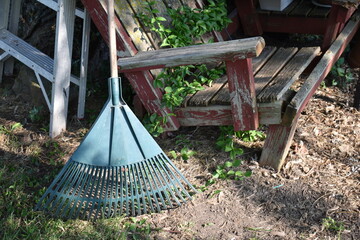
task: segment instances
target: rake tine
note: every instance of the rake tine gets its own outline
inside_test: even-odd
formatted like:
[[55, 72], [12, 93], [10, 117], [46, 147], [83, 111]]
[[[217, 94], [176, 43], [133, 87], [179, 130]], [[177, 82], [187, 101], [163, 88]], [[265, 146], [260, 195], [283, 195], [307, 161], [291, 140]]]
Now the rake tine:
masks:
[[[101, 180], [99, 180], [99, 178], [96, 174], [95, 178], [96, 176], [96, 183], [97, 183], [95, 191], [93, 196], [93, 200], [90, 202], [92, 202], [91, 207], [89, 210], [88, 220], [90, 220], [91, 216], [96, 204], [96, 200], [98, 196], [97, 193], [99, 193], [99, 187]], [[103, 167], [99, 167], [100, 171], [99, 176], [102, 176], [103, 174], [104, 167], [103, 169]], [[95, 214], [95, 218], [96, 220], [96, 216]]]
[[103, 200], [105, 197], [104, 190], [104, 186], [106, 182], [106, 177], [108, 174], [108, 172], [106, 168], [104, 166], [103, 170], [104, 169], [105, 174], [102, 174], [103, 177], [102, 178], [101, 185], [99, 193], [98, 191], [99, 195], [97, 201], [98, 202], [94, 219], [96, 220], [99, 215], [101, 210], [102, 210]]
[[[162, 158], [164, 164], [161, 165], [162, 167], [167, 169], [168, 171], [166, 171], [165, 169], [166, 174], [168, 172], [173, 176], [173, 178], [178, 185], [189, 198], [191, 199], [191, 197], [188, 192], [187, 192], [183, 186], [183, 185], [178, 179], [176, 175], [172, 170], [167, 164], [168, 163], [168, 159], [163, 159], [161, 155], [160, 154], [160, 158]], [[181, 191], [179, 194], [178, 190], [177, 191], [177, 192], [182, 200], [185, 202], [187, 201], [182, 197]], [[176, 186], [177, 185], [173, 183], [173, 181], [170, 182], [172, 182], [174, 186]], [[171, 179], [170, 175], [169, 178]], [[176, 188], [174, 189], [178, 189], [179, 188]]]
[[82, 197], [79, 201], [79, 207], [78, 207], [76, 212], [73, 211], [77, 208], [74, 208], [72, 209], [69, 216], [71, 217], [74, 213], [74, 218], [76, 218], [81, 210], [83, 204], [86, 199], [87, 194], [86, 194], [88, 186], [87, 186], [92, 177], [92, 176], [94, 169], [93, 167], [89, 166], [87, 168], [86, 178], [83, 181], [82, 185], [81, 186], [81, 190], [82, 190], [79, 194], [80, 198], [82, 195]]
[[[146, 182], [144, 178], [145, 177], [142, 171], [141, 170], [140, 166], [139, 166], [141, 163], [135, 165], [136, 167], [136, 172], [138, 176], [142, 176], [139, 179], [140, 185], [142, 190], [142, 194], [144, 207], [144, 212], [146, 215], [147, 211], [147, 203], [146, 198], [147, 197], [149, 203], [149, 207], [150, 207], [152, 212], [154, 211], [150, 197], [148, 190], [148, 188], [146, 184]], [[142, 180], [143, 184], [142, 186], [141, 182]], [[145, 195], [146, 193], [146, 196]]]
[[[151, 177], [153, 178], [156, 188], [154, 192], [155, 198], [160, 198], [161, 201], [163, 205], [162, 209], [166, 209], [166, 204], [165, 200], [161, 191], [161, 188], [163, 188], [162, 183], [158, 175], [156, 170], [155, 170], [153, 165], [151, 161], [146, 161], [145, 163], [147, 166], [149, 170], [150, 174]], [[170, 200], [166, 192], [164, 194], [167, 200], [170, 201]], [[157, 193], [159, 197], [156, 196]], [[154, 177], [155, 174], [155, 178]], [[154, 179], [156, 178], [156, 180]]]
[[[70, 199], [72, 195], [73, 196], [77, 195], [77, 192], [80, 184], [83, 180], [86, 168], [86, 165], [82, 164], [78, 164], [80, 165], [80, 168], [78, 169], [80, 173], [80, 176], [76, 176], [74, 179], [77, 181], [73, 182], [77, 184], [71, 189], [71, 188], [67, 191], [69, 191], [68, 195]], [[62, 215], [61, 213], [61, 218], [64, 218], [66, 213], [66, 212], [70, 206], [70, 204], [68, 204], [63, 211]], [[76, 205], [77, 200], [76, 202], [74, 199], [74, 205]], [[65, 191], [64, 194], [66, 194]]]
[[125, 203], [126, 207], [125, 210], [126, 208], [126, 215], [129, 215], [129, 188], [127, 178], [127, 174], [128, 168], [126, 167], [124, 171], [124, 177], [125, 181], [126, 193]]
[[[90, 191], [86, 194], [89, 200], [87, 201], [84, 209], [85, 209], [82, 214], [82, 218], [85, 218], [86, 212], [87, 214], [86, 208], [87, 210], [91, 201], [92, 195], [94, 188], [94, 180], [95, 180], [97, 175], [99, 171], [99, 169], [98, 167], [94, 167], [92, 171], [92, 175], [90, 177], [88, 183], [91, 185], [88, 188], [90, 187]], [[93, 175], [94, 170], [95, 168], [95, 172]], [[79, 211], [80, 213], [80, 210]]]
[[[164, 168], [162, 168], [162, 164], [157, 163], [159, 162], [158, 161], [153, 159], [154, 164], [160, 169], [163, 169], [163, 170], [166, 175], [166, 176], [169, 179], [166, 179], [163, 173], [161, 176], [164, 180], [165, 183], [167, 183], [166, 186], [171, 195], [178, 205], [180, 206], [181, 204], [175, 194], [172, 188], [171, 189], [171, 184], [177, 191], [176, 185], [174, 185], [174, 184], [167, 172]], [[155, 159], [158, 159], [156, 155]], [[168, 202], [171, 203], [171, 201]], [[160, 165], [160, 167], [158, 166]]]
[[[135, 189], [134, 187], [135, 192], [134, 190], [134, 194], [136, 197], [138, 208], [137, 206], [138, 210], [137, 208], [138, 215], [141, 215], [141, 203], [139, 195], [139, 188], [138, 184], [137, 179], [135, 176], [134, 169], [134, 165], [131, 165], [131, 169], [132, 177]], [[135, 207], [136, 209], [136, 206]]]
[[163, 158], [167, 160], [166, 162], [169, 164], [182, 179], [187, 185], [191, 187], [191, 189], [197, 193], [198, 192], [195, 188], [183, 175], [177, 168], [168, 158], [163, 152], [162, 154], [161, 154]]
[[[144, 171], [146, 176], [147, 182], [151, 191], [151, 195], [155, 196], [154, 197], [154, 198], [158, 212], [160, 212], [161, 211], [158, 200], [155, 194], [155, 192], [152, 185], [151, 180], [152, 179], [153, 183], [155, 181], [152, 177], [152, 175], [150, 180], [150, 178], [147, 171], [146, 171], [144, 162], [141, 162], [140, 165], [140, 170], [141, 172], [141, 167]], [[151, 197], [148, 190], [147, 189], [147, 193], [149, 198], [150, 203], [151, 211], [154, 212], [153, 204], [151, 198]]]

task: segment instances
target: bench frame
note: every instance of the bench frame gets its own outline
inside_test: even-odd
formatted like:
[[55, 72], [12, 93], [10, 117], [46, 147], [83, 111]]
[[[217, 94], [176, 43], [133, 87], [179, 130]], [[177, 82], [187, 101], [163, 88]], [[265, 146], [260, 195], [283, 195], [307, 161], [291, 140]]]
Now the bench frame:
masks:
[[[267, 165], [279, 170], [288, 152], [301, 112], [307, 104], [318, 86], [325, 77], [359, 27], [359, 21], [355, 15], [355, 20], [351, 20], [332, 46], [322, 57], [319, 63], [290, 104], [286, 106], [285, 114], [274, 119], [261, 119], [258, 109], [269, 110], [262, 116], [270, 116], [273, 108], [281, 109], [282, 104], [276, 102], [270, 103], [257, 103], [254, 88], [254, 79], [252, 71], [251, 57], [258, 56], [257, 51], [252, 51], [257, 44], [249, 48], [250, 56], [243, 53], [236, 59], [231, 56], [226, 60], [226, 52], [220, 59], [226, 62], [231, 100], [231, 106], [186, 107], [180, 108], [175, 111], [176, 116], [170, 116], [167, 125], [167, 130], [176, 130], [181, 126], [227, 125], [232, 124], [236, 130], [247, 130], [256, 129], [259, 123], [264, 123], [268, 120], [269, 128], [260, 161], [261, 165]], [[120, 71], [124, 72], [125, 76], [130, 82], [142, 104], [148, 112], [165, 116], [171, 111], [161, 106], [162, 91], [152, 86], [153, 77], [149, 70], [167, 66], [181, 65], [186, 63], [180, 61], [185, 57], [178, 53], [185, 49], [166, 49], [167, 52], [173, 52], [170, 63], [164, 64], [160, 59], [154, 60], [154, 53], [159, 54], [166, 50], [158, 50], [150, 52], [138, 52], [122, 24], [116, 18], [117, 32], [117, 42]], [[100, 2], [82, 0], [103, 37], [107, 40], [106, 12]], [[210, 44], [198, 48], [191, 46], [192, 50], [198, 50], [195, 55], [203, 55], [203, 62], [194, 61], [198, 64], [206, 61], [210, 55], [206, 55], [201, 48], [206, 48], [205, 52], [212, 52]], [[326, 70], [320, 73], [316, 70], [322, 67]], [[232, 45], [233, 41], [218, 44]], [[263, 42], [258, 37], [257, 42]], [[261, 50], [264, 44], [259, 44]], [[122, 58], [125, 56], [133, 56], [128, 58]]]

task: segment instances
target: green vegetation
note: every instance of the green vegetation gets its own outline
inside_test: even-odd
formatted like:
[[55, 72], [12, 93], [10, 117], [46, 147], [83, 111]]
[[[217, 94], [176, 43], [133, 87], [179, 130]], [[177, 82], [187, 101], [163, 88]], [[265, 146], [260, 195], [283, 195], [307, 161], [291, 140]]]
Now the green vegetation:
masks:
[[345, 229], [344, 224], [335, 220], [330, 217], [329, 217], [322, 219], [322, 225], [324, 229], [331, 231], [336, 233], [338, 237], [338, 239], [341, 239], [341, 234]]

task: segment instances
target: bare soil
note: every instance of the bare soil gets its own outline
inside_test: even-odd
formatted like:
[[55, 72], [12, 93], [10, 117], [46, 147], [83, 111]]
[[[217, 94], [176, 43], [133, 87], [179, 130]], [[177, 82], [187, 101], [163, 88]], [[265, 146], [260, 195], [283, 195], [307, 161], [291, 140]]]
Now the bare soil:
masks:
[[[153, 229], [162, 229], [152, 233], [152, 239], [339, 239], [360, 239], [360, 112], [351, 107], [352, 101], [352, 84], [346, 90], [335, 87], [320, 88], [302, 115], [289, 154], [283, 167], [280, 172], [258, 166], [257, 162], [263, 142], [248, 143], [237, 141], [245, 150], [243, 169], [250, 169], [254, 172], [252, 176], [241, 181], [229, 180], [220, 180], [209, 186], [206, 191], [196, 194], [193, 200], [178, 208], [159, 213], [138, 217], [146, 219]], [[50, 162], [55, 156], [57, 161], [66, 161], [78, 145], [89, 127], [87, 123], [71, 117], [69, 121], [69, 130], [55, 140], [58, 146], [52, 144], [41, 124], [30, 123], [29, 117], [30, 105], [14, 95], [7, 87], [0, 89], [0, 125], [9, 126], [20, 121], [24, 127], [15, 131], [15, 135], [18, 141], [12, 145], [0, 138], [0, 161], [29, 161], [38, 148], [41, 164], [36, 172], [40, 178], [51, 172]], [[228, 155], [216, 149], [215, 143], [220, 131], [216, 127], [185, 128], [166, 139], [157, 139], [164, 151], [180, 150], [179, 138], [188, 139], [190, 147], [198, 153], [186, 161], [178, 159], [173, 161], [186, 177], [196, 186], [203, 186], [211, 175], [217, 165], [229, 160]], [[322, 220], [328, 217], [344, 224], [345, 230], [340, 233], [323, 227]]]

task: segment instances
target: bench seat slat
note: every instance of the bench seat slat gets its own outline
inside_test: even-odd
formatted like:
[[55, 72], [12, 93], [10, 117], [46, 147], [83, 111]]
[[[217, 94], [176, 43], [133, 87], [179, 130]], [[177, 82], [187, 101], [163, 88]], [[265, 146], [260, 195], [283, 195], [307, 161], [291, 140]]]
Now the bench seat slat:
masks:
[[[222, 78], [218, 79], [217, 79], [213, 82], [212, 86], [205, 86], [205, 89], [197, 92], [187, 101], [186, 105], [193, 106], [208, 106], [213, 97], [220, 91], [223, 86], [227, 86], [227, 76], [223, 76]], [[276, 51], [276, 47], [270, 46], [266, 47], [265, 47], [261, 54], [257, 57], [252, 59], [253, 68], [253, 72], [256, 73], [267, 61], [274, 53]]]
[[[276, 75], [296, 52], [298, 48], [279, 48], [271, 57], [255, 76], [255, 88], [256, 94], [260, 93], [261, 91]], [[230, 103], [230, 98], [228, 84], [227, 84], [215, 95], [211, 101], [211, 105], [212, 104], [226, 105]]]
[[284, 68], [267, 87], [263, 89], [263, 91], [259, 94], [257, 96], [258, 101], [263, 102], [271, 102], [275, 101], [280, 100], [285, 92], [289, 89], [293, 82], [297, 80], [300, 75], [311, 62], [320, 52], [320, 47], [306, 47], [300, 49]]

